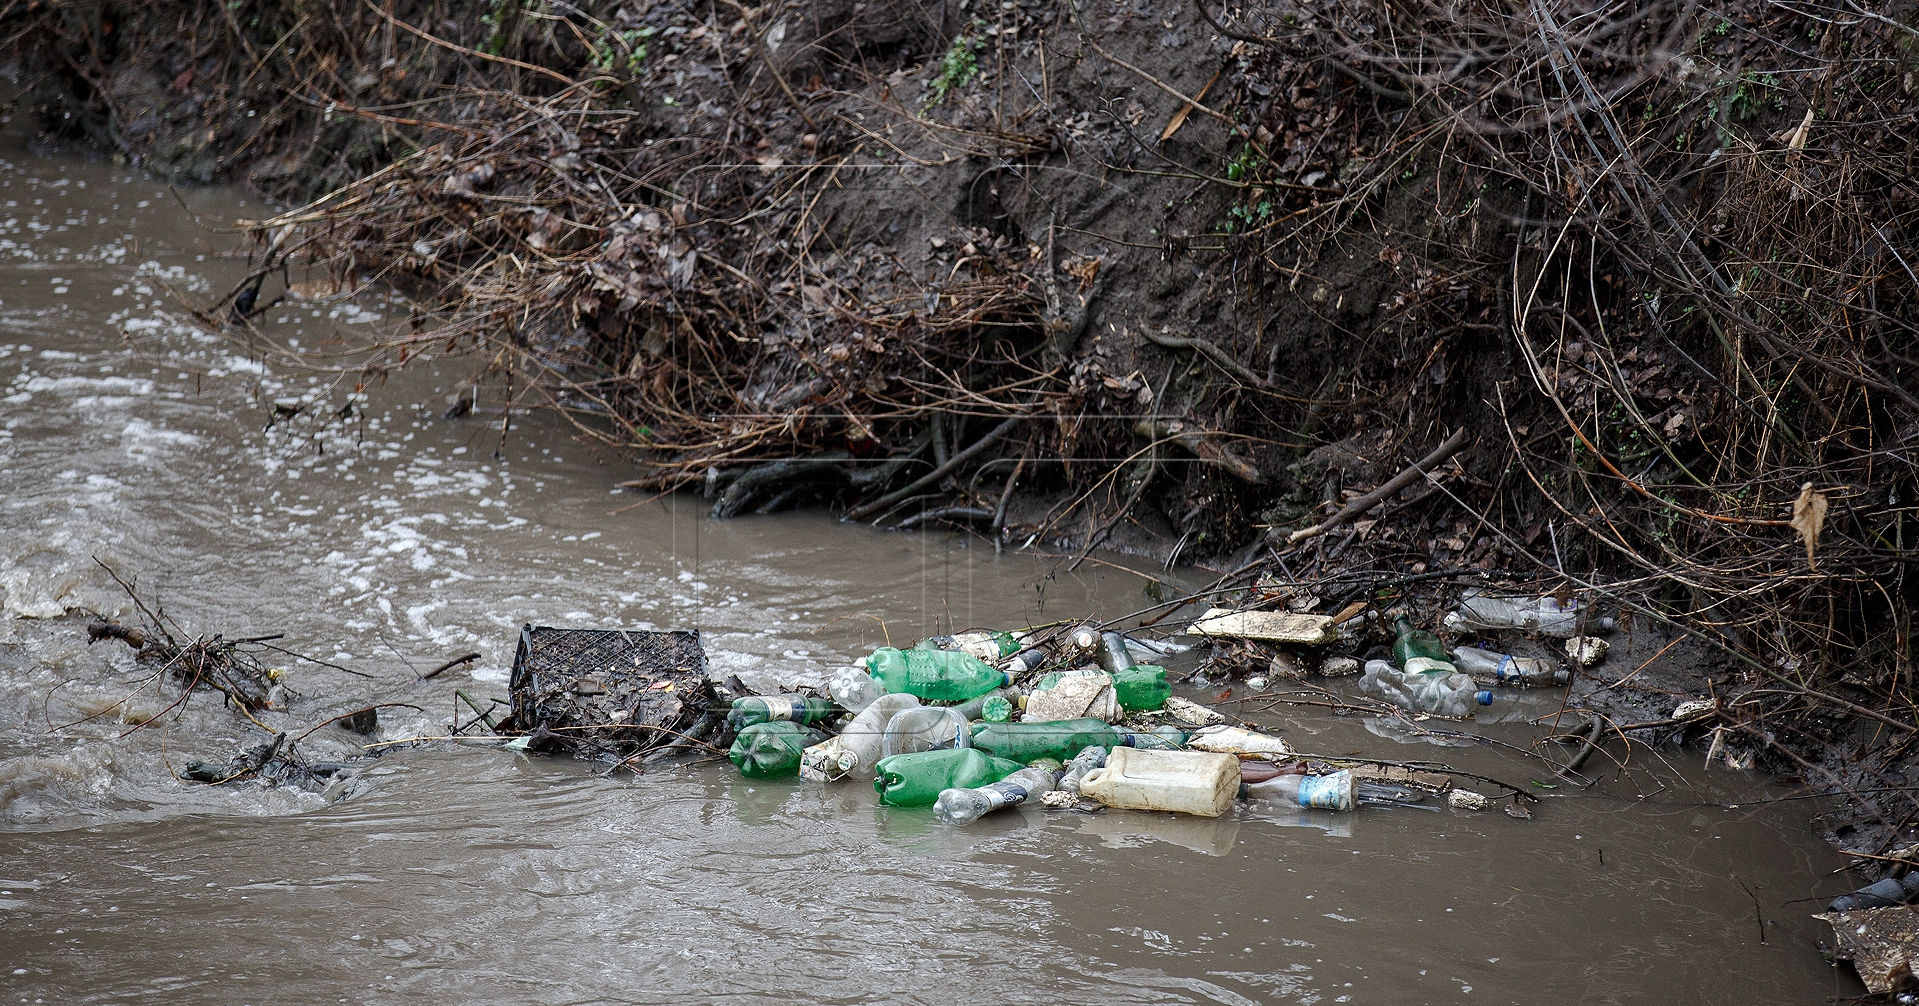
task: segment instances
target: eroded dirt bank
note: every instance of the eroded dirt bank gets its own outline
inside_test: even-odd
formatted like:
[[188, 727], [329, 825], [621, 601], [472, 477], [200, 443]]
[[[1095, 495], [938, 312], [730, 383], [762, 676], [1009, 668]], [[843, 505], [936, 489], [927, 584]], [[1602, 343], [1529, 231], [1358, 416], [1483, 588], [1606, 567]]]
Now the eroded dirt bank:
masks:
[[[240, 325], [292, 267], [319, 266], [346, 282], [388, 281], [418, 298], [418, 336], [365, 351], [361, 381], [423, 355], [470, 354], [476, 375], [455, 409], [561, 405], [589, 436], [637, 449], [636, 490], [703, 487], [726, 514], [825, 503], [862, 520], [961, 523], [1009, 543], [1122, 544], [1221, 568], [1219, 587], [1340, 605], [1410, 601], [1434, 620], [1457, 589], [1476, 583], [1576, 593], [1626, 613], [1635, 641], [1574, 695], [1642, 738], [1708, 743], [1849, 799], [1826, 821], [1841, 846], [1877, 855], [1908, 843], [1919, 805], [1903, 774], [1913, 737], [1907, 537], [1918, 416], [1907, 347], [1919, 312], [1919, 199], [1906, 125], [1916, 109], [1913, 8], [1889, 3], [1842, 23], [1768, 4], [1446, 5], [944, 4], [242, 3], [31, 5], [6, 15], [14, 59], [44, 121], [187, 181], [238, 177], [298, 208], [257, 228], [258, 276], [206, 310]], [[1683, 697], [1709, 700], [1697, 717], [1672, 716]]]

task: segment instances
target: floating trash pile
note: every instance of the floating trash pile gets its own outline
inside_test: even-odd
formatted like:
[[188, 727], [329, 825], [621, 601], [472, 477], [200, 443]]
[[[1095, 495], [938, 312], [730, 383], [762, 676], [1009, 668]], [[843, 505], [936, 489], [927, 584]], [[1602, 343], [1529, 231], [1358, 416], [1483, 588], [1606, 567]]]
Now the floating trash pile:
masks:
[[[930, 808], [946, 824], [962, 825], [1032, 800], [1053, 808], [1116, 808], [1220, 816], [1239, 799], [1277, 801], [1307, 809], [1348, 812], [1362, 805], [1417, 805], [1440, 795], [1455, 809], [1483, 809], [1491, 801], [1440, 773], [1406, 771], [1384, 762], [1349, 763], [1302, 756], [1278, 736], [1233, 725], [1217, 710], [1173, 695], [1165, 666], [1150, 662], [1185, 649], [1086, 626], [1063, 631], [977, 632], [931, 637], [908, 649], [884, 647], [828, 676], [823, 694], [744, 695], [734, 699], [725, 723], [736, 734], [727, 755], [747, 778], [796, 778], [824, 784], [870, 779], [882, 805]], [[1472, 646], [1448, 650], [1438, 637], [1402, 616], [1393, 621], [1391, 658], [1365, 662], [1358, 690], [1416, 715], [1467, 718], [1494, 701], [1493, 687], [1548, 687], [1566, 684], [1570, 673], [1552, 659], [1513, 656]], [[1188, 629], [1197, 637], [1290, 648], [1270, 657], [1276, 669], [1303, 665], [1299, 652], [1329, 646], [1343, 639], [1335, 617], [1301, 613], [1212, 609]], [[1569, 656], [1604, 650], [1580, 634], [1610, 630], [1609, 622], [1547, 599], [1474, 597], [1448, 618], [1452, 628], [1471, 632], [1506, 629], [1575, 638]], [[1322, 674], [1361, 672], [1354, 657], [1334, 655], [1318, 661]]]

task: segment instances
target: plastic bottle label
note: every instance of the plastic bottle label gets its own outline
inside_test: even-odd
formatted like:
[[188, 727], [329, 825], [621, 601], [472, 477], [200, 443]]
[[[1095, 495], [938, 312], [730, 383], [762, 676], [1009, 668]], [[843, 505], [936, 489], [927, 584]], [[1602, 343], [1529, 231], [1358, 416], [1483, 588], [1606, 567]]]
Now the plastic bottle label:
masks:
[[1303, 808], [1338, 810], [1344, 807], [1343, 788], [1339, 783], [1336, 776], [1307, 776], [1301, 778], [1297, 795], [1297, 804]]
[[796, 704], [791, 698], [779, 696], [765, 696], [760, 699], [765, 704], [768, 721], [793, 720]]
[[1514, 658], [1510, 655], [1503, 655], [1500, 661], [1494, 670], [1495, 679], [1502, 684], [1514, 679], [1523, 679], [1524, 676], [1514, 669]]
[[986, 795], [993, 810], [1023, 802], [1030, 795], [1026, 788], [1017, 784], [1006, 782], [1000, 782], [981, 787], [979, 791]]
[[1424, 657], [1413, 657], [1405, 660], [1404, 671], [1409, 675], [1450, 672], [1457, 669], [1447, 661]]

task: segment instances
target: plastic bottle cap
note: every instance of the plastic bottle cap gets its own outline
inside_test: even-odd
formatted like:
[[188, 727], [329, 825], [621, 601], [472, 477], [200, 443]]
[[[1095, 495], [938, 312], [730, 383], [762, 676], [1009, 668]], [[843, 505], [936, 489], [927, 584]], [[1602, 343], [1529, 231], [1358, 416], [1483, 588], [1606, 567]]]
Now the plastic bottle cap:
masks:
[[1481, 690], [1475, 693], [1475, 699], [1479, 705], [1486, 706], [1490, 706], [1493, 701], [1493, 693], [1489, 690]]

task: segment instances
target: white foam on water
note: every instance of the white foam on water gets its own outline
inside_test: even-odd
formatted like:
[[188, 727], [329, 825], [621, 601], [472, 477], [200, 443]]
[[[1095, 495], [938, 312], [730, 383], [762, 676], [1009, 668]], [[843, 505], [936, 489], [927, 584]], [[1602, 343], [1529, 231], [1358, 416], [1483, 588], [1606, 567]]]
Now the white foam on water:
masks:
[[178, 449], [197, 447], [204, 443], [203, 438], [197, 435], [158, 427], [144, 419], [136, 417], [128, 421], [121, 432], [121, 441], [126, 455], [136, 460], [150, 461]]
[[155, 388], [154, 382], [150, 379], [113, 376], [100, 377], [32, 375], [25, 379], [22, 390], [35, 393], [69, 393], [73, 392], [114, 393], [144, 397], [152, 396]]

